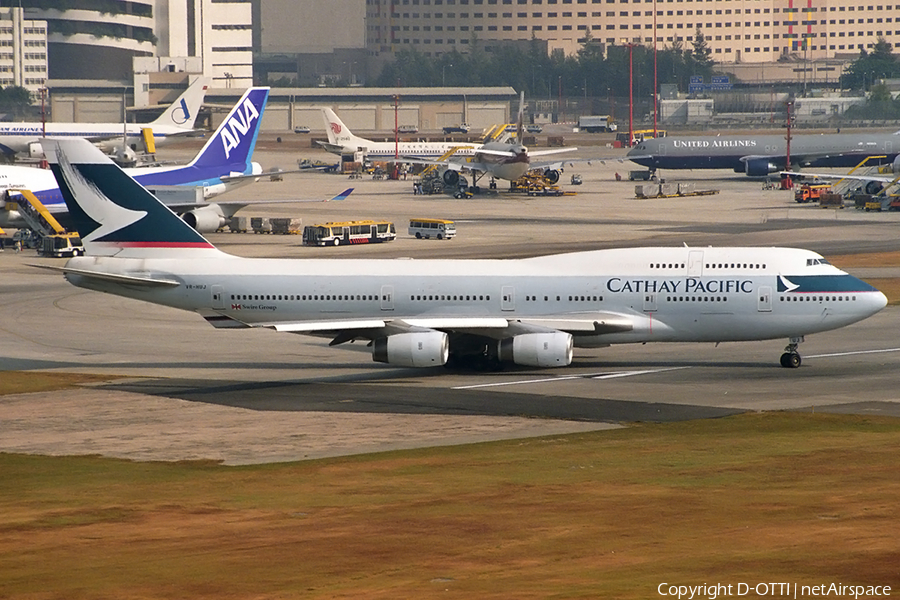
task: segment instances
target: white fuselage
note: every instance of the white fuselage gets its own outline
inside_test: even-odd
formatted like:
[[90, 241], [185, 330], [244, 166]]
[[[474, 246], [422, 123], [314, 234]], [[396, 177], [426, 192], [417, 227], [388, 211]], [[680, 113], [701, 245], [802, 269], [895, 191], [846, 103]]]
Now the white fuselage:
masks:
[[[296, 332], [315, 333], [315, 328], [303, 329], [302, 323], [327, 323], [320, 329], [337, 330], [356, 322], [370, 327], [372, 321], [402, 321], [413, 326], [452, 330], [452, 323], [483, 319], [505, 320], [511, 328], [519, 323], [573, 333], [575, 346], [589, 347], [618, 343], [658, 341], [738, 341], [793, 337], [838, 328], [871, 316], [887, 304], [883, 293], [827, 263], [815, 252], [782, 248], [641, 248], [585, 252], [514, 260], [315, 260], [243, 259], [208, 250], [193, 259], [128, 259], [83, 257], [71, 259], [66, 268], [175, 279], [183, 284], [164, 289], [125, 285], [67, 274], [67, 278], [76, 285], [232, 320], [229, 326], [293, 324]], [[477, 334], [499, 338], [506, 336], [502, 320], [498, 328], [479, 330]]]
[[[127, 132], [127, 145], [137, 144], [143, 146], [142, 128], [152, 127], [148, 124], [127, 124], [123, 130], [123, 123], [26, 123], [0, 123], [0, 148], [3, 152], [12, 153], [26, 152], [38, 157], [43, 152], [40, 146], [41, 138], [60, 139], [82, 138], [90, 140], [96, 140], [106, 152], [122, 146], [123, 133]], [[171, 136], [182, 135], [191, 130], [172, 126], [154, 125], [152, 129], [155, 145], [163, 145]]]

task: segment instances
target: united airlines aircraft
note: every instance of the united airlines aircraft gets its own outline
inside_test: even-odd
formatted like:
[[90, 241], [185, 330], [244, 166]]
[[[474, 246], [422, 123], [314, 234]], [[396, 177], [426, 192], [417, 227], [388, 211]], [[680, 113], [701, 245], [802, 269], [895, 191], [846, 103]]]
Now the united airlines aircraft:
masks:
[[268, 328], [275, 331], [328, 337], [334, 346], [362, 339], [370, 344], [374, 361], [408, 367], [475, 364], [482, 366], [512, 363], [534, 367], [560, 367], [572, 363], [573, 347], [600, 347], [623, 343], [668, 342], [718, 342], [788, 338], [780, 363], [786, 367], [800, 367], [798, 345], [807, 334], [840, 328], [869, 317], [886, 306], [886, 297], [879, 290], [835, 267], [815, 252], [791, 248], [683, 247], [603, 250], [510, 260], [247, 259], [223, 253], [187, 225], [88, 142], [56, 141], [47, 154], [88, 255], [70, 259], [60, 270], [76, 286], [195, 312], [219, 328]]
[[[254, 181], [262, 174], [262, 166], [251, 161], [270, 88], [260, 87], [248, 89], [194, 159], [188, 165], [126, 169], [127, 173], [134, 177], [145, 186], [202, 186], [204, 199], [209, 199], [227, 191]], [[53, 174], [45, 169], [16, 166], [0, 166], [0, 192], [19, 189], [29, 189], [55, 217], [65, 219], [67, 209]], [[246, 206], [247, 202], [233, 204], [218, 202], [199, 205], [171, 204], [171, 208], [180, 212], [191, 225], [202, 231], [215, 231], [241, 207]], [[0, 200], [0, 227], [26, 227], [18, 211], [8, 209], [16, 205], [17, 195], [8, 191]]]
[[[728, 169], [754, 177], [761, 177], [791, 167], [786, 165], [787, 143], [785, 135], [740, 135], [733, 136], [662, 137], [643, 141], [629, 151], [625, 158], [650, 169]], [[790, 158], [792, 165], [803, 167], [854, 167], [868, 156], [884, 156], [888, 162], [893, 161], [900, 151], [900, 137], [899, 132], [890, 134], [881, 133], [797, 135], [791, 137]]]

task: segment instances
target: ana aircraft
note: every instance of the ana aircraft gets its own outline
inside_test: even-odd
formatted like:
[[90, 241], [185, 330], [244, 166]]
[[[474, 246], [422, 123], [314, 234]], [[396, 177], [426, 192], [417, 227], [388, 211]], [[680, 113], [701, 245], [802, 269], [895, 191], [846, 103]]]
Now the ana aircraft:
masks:
[[[209, 199], [257, 180], [263, 174], [261, 165], [251, 161], [269, 92], [268, 86], [248, 89], [193, 160], [186, 165], [130, 169], [125, 170], [145, 186], [155, 188], [173, 186], [202, 186], [204, 199]], [[49, 170], [18, 166], [0, 166], [0, 191], [4, 191], [0, 204], [0, 227], [26, 227], [25, 223], [17, 211], [8, 209], [18, 201], [18, 195], [10, 190], [30, 189], [57, 219], [66, 222], [67, 208], [55, 178]], [[170, 208], [180, 213], [186, 222], [200, 231], [214, 231], [224, 225], [236, 212], [251, 203], [245, 202], [186, 203], [176, 200], [166, 203]], [[349, 189], [333, 199], [338, 200], [349, 194]], [[322, 201], [300, 199], [292, 202]]]
[[[786, 164], [787, 143], [784, 135], [768, 135], [762, 136], [744, 135], [737, 136], [660, 137], [643, 141], [629, 151], [625, 158], [650, 169], [728, 169], [751, 176], [763, 176], [789, 168]], [[900, 135], [894, 134], [842, 134], [796, 135], [791, 137], [790, 159], [792, 164], [804, 167], [852, 167], [860, 163], [865, 157], [886, 155], [888, 161], [893, 161], [900, 151]]]
[[0, 152], [11, 154], [23, 152], [35, 158], [42, 158], [41, 138], [60, 139], [83, 138], [96, 143], [106, 152], [113, 152], [120, 149], [124, 142], [127, 147], [144, 145], [142, 129], [151, 129], [155, 145], [161, 145], [171, 137], [184, 135], [194, 131], [194, 124], [207, 90], [209, 80], [201, 77], [192, 84], [154, 121], [142, 124], [124, 123], [66, 123], [62, 122], [0, 123]]
[[186, 224], [94, 147], [81, 140], [55, 141], [47, 154], [88, 255], [71, 259], [60, 269], [75, 286], [196, 312], [217, 328], [256, 328], [329, 337], [333, 346], [361, 339], [371, 343], [373, 360], [407, 368], [474, 363], [490, 367], [506, 362], [533, 367], [557, 367], [571, 364], [574, 347], [602, 347], [618, 343], [671, 342], [714, 342], [790, 338], [780, 364], [797, 368], [802, 361], [796, 347], [806, 334], [840, 328], [873, 315], [887, 304], [879, 290], [827, 263], [823, 257], [807, 250], [783, 248], [639, 248], [594, 251], [511, 260], [250, 259], [224, 254]]
[[455, 149], [454, 156], [468, 157], [473, 155], [475, 150], [482, 145], [454, 142], [377, 142], [356, 136], [341, 120], [331, 108], [322, 108], [328, 138], [328, 142], [316, 141], [328, 151], [340, 155], [361, 153], [370, 160], [392, 160], [397, 157], [410, 158], [436, 159]]

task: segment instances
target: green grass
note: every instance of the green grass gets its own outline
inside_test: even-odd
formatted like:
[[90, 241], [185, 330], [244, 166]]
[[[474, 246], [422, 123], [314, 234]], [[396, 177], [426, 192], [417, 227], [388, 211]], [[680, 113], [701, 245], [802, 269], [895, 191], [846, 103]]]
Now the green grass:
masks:
[[896, 532], [900, 485], [897, 475], [900, 422], [895, 419], [765, 412], [722, 419], [660, 425], [640, 425], [622, 430], [251, 467], [227, 467], [208, 462], [139, 463], [95, 457], [59, 458], [0, 454], [0, 597], [30, 598], [650, 598], [663, 581], [697, 585], [705, 582], [790, 581], [812, 584], [828, 581], [900, 587], [900, 544]]
[[0, 396], [11, 394], [39, 392], [53, 391], [75, 387], [82, 384], [104, 382], [117, 379], [117, 376], [70, 373], [64, 373], [33, 371], [0, 371]]

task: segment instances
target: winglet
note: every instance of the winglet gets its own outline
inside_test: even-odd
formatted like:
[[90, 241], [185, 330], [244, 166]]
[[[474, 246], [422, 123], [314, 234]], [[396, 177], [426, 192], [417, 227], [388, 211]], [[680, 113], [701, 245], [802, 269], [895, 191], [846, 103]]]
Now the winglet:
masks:
[[340, 201], [344, 200], [353, 192], [354, 188], [348, 188], [339, 194], [325, 201]]

